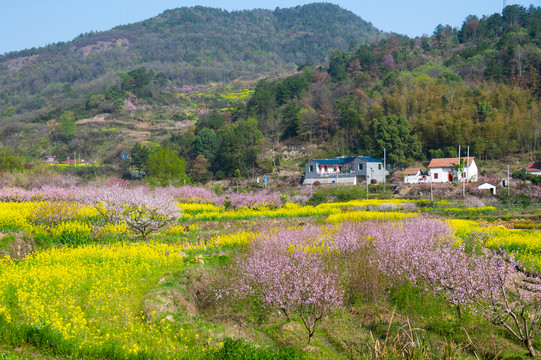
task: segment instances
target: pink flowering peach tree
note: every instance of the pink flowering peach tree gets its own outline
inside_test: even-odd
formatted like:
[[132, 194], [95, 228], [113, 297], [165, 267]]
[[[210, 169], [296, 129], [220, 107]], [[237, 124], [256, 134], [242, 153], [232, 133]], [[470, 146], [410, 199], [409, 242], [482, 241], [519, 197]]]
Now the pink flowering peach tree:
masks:
[[288, 318], [294, 314], [300, 318], [308, 334], [308, 343], [310, 343], [318, 322], [333, 309], [342, 305], [344, 292], [340, 282], [339, 272], [336, 266], [329, 262], [324, 254], [311, 248], [311, 241], [317, 238], [320, 229], [310, 227], [305, 229], [289, 230], [282, 230], [275, 233], [267, 233], [251, 244], [246, 252], [240, 256], [234, 261], [233, 268], [234, 279], [231, 278], [229, 292], [232, 297], [258, 301], [268, 308], [277, 310]]
[[109, 187], [90, 187], [85, 189], [80, 192], [81, 199], [87, 203], [92, 204], [105, 221], [113, 224], [124, 223], [129, 226], [132, 230], [140, 235], [143, 240], [146, 240], [150, 234], [159, 230], [176, 221], [181, 214], [181, 210], [174, 196], [165, 192], [152, 191], [144, 187], [128, 188], [117, 186]]

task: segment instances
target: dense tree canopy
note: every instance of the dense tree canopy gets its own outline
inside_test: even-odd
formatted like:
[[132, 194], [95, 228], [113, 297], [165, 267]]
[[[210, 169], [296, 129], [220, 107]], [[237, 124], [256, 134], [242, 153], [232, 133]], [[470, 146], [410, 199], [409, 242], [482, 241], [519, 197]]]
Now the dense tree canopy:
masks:
[[186, 164], [184, 160], [174, 153], [168, 148], [159, 147], [150, 154], [147, 161], [147, 175], [150, 181], [158, 184], [162, 186], [169, 185], [180, 185], [187, 181], [186, 172]]
[[374, 145], [375, 155], [382, 158], [385, 150], [388, 161], [393, 164], [400, 165], [409, 165], [414, 161], [421, 158], [422, 154], [422, 150], [421, 143], [412, 135], [413, 125], [404, 117], [399, 117], [394, 114], [389, 116], [384, 116], [374, 123]]
[[23, 167], [23, 163], [22, 159], [13, 152], [10, 148], [1, 145], [0, 150], [0, 171], [6, 171], [21, 170]]

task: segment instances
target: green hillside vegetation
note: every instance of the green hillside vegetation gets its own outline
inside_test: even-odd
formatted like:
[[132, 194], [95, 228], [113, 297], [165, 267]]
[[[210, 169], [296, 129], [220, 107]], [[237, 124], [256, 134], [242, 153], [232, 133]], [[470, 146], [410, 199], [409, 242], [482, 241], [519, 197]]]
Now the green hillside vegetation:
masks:
[[[282, 66], [280, 75], [261, 76], [259, 80], [243, 81], [240, 73], [234, 74], [236, 81], [194, 85], [173, 79], [169, 68], [159, 61], [159, 51], [154, 49], [151, 61], [142, 56], [132, 70], [109, 72], [111, 83], [100, 83], [104, 90], [82, 91], [70, 103], [37, 113], [5, 107], [0, 140], [19, 154], [34, 158], [47, 151], [64, 160], [75, 152], [103, 163], [116, 163], [127, 172], [130, 161], [120, 161], [120, 154], [128, 154], [134, 145], [146, 147], [149, 155], [158, 144], [169, 149], [185, 162], [186, 175], [195, 181], [253, 176], [269, 173], [300, 177], [303, 163], [311, 157], [327, 157], [364, 154], [382, 158], [386, 148], [389, 164], [396, 166], [406, 166], [435, 157], [456, 156], [459, 145], [481, 161], [497, 162], [504, 158], [537, 159], [541, 154], [539, 150], [541, 122], [540, 86], [541, 62], [541, 8], [511, 5], [501, 13], [480, 18], [469, 16], [460, 29], [439, 25], [432, 36], [413, 39], [395, 34], [382, 36], [372, 43], [365, 44], [367, 37], [354, 37], [346, 50], [322, 40], [315, 42], [327, 51], [329, 62], [321, 62], [324, 57], [292, 60], [287, 64], [304, 63], [294, 67]], [[296, 26], [305, 26], [321, 11], [327, 10], [349, 19], [350, 14], [332, 5], [315, 4], [285, 10], [230, 13], [204, 8], [170, 10], [154, 19], [114, 29], [111, 33], [137, 31], [143, 34], [157, 34], [156, 29], [167, 29], [195, 24], [211, 26], [202, 13], [217, 17], [213, 24], [231, 18], [243, 17], [257, 23], [283, 30], [297, 16]], [[336, 40], [340, 31], [329, 19], [324, 25], [314, 25], [312, 34], [323, 33]], [[216, 64], [229, 64], [214, 53], [206, 58]], [[254, 70], [251, 76], [267, 74], [272, 71], [260, 72], [253, 60]], [[283, 51], [288, 47], [281, 42], [275, 47]], [[144, 171], [145, 161], [135, 167]], [[104, 34], [92, 34], [77, 40], [85, 39]], [[111, 52], [97, 52], [96, 56], [104, 56]], [[260, 58], [274, 61], [271, 55]], [[230, 44], [215, 48], [229, 49]]]

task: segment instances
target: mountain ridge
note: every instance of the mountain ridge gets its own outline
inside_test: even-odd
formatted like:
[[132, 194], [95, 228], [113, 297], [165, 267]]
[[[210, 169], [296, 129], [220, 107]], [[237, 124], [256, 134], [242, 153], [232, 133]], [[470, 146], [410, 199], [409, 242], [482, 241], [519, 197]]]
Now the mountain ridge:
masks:
[[315, 3], [288, 9], [229, 11], [199, 6], [167, 10], [155, 17], [132, 24], [118, 26], [110, 30], [83, 34], [70, 41], [52, 44], [45, 47], [13, 52], [0, 56], [0, 117], [13, 114], [35, 114], [61, 106], [66, 107], [85, 100], [88, 94], [102, 92], [109, 87], [120, 84], [120, 74], [141, 67], [145, 67], [162, 73], [172, 86], [207, 84], [211, 82], [227, 82], [237, 79], [249, 80], [293, 70], [302, 63], [320, 63], [328, 59], [330, 49], [346, 50], [351, 44], [370, 43], [384, 34], [351, 12], [333, 4]]

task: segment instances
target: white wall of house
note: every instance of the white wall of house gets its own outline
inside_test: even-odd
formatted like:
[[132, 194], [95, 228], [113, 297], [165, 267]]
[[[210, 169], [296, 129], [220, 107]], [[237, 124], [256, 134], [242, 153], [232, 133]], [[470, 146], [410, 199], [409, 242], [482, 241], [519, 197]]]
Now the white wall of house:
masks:
[[452, 172], [451, 168], [433, 168], [429, 169], [429, 176], [432, 182], [436, 183], [440, 183], [449, 182], [449, 176]]
[[320, 183], [321, 184], [330, 184], [351, 185], [357, 185], [356, 177], [340, 177], [336, 178], [332, 177], [326, 177], [324, 178], [308, 178], [304, 180], [303, 185], [309, 185], [307, 186], [313, 185], [316, 181]]
[[418, 182], [418, 176], [416, 175], [406, 175], [404, 178], [404, 182], [406, 183], [413, 184]]
[[463, 178], [468, 180], [465, 181], [470, 182], [477, 181], [478, 177], [478, 168], [475, 161], [473, 161], [472, 164], [465, 169], [464, 170], [463, 174], [457, 173], [455, 169], [450, 167], [446, 167], [434, 168], [429, 169], [429, 175], [432, 182], [437, 183], [443, 183], [450, 182], [450, 175], [454, 175], [454, 180], [461, 182]]
[[[328, 160], [315, 159], [308, 162], [305, 167], [305, 176], [304, 183], [309, 184], [318, 181], [321, 183], [330, 183], [334, 181], [336, 183], [342, 183], [346, 182], [350, 183], [354, 180], [341, 180], [338, 178], [355, 178], [354, 185], [359, 181], [363, 182], [366, 180], [370, 182], [375, 179], [378, 183], [383, 181], [388, 172], [383, 167], [383, 162], [371, 157], [350, 157], [349, 161], [338, 164], [323, 164], [319, 162], [328, 162]], [[329, 181], [321, 181], [329, 177]]]
[[473, 182], [478, 180], [478, 167], [476, 161], [472, 161], [472, 164], [465, 169], [465, 174], [463, 175], [467, 176], [467, 182]]
[[410, 184], [416, 184], [422, 181], [422, 176], [417, 174], [418, 175], [406, 175], [404, 178], [404, 182]]
[[387, 172], [383, 169], [383, 165], [382, 163], [374, 162], [366, 162], [366, 176], [368, 181], [371, 182], [374, 178], [378, 183], [382, 183], [385, 177], [386, 173]]

